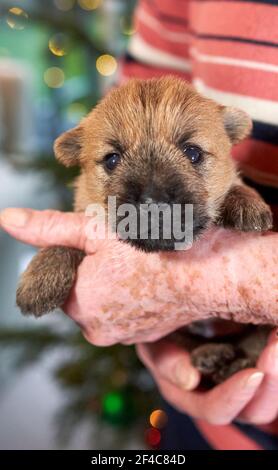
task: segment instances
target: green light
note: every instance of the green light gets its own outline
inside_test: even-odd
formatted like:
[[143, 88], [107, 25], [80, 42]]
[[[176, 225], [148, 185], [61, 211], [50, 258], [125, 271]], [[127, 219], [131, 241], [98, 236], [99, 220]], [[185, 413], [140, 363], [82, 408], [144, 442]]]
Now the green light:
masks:
[[122, 412], [123, 408], [124, 408], [124, 404], [122, 396], [119, 393], [115, 392], [111, 392], [107, 394], [106, 395], [103, 400], [103, 406], [104, 412], [110, 415], [116, 415]]

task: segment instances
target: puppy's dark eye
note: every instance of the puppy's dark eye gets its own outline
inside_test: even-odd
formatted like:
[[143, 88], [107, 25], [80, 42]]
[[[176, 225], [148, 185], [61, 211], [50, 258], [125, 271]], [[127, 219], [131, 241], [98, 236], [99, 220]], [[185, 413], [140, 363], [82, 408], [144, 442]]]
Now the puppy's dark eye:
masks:
[[109, 171], [113, 171], [116, 167], [120, 160], [120, 154], [116, 153], [110, 153], [105, 156], [104, 161], [105, 166]]
[[202, 150], [198, 147], [191, 145], [186, 145], [183, 149], [183, 151], [186, 156], [190, 161], [193, 164], [199, 163], [202, 157]]

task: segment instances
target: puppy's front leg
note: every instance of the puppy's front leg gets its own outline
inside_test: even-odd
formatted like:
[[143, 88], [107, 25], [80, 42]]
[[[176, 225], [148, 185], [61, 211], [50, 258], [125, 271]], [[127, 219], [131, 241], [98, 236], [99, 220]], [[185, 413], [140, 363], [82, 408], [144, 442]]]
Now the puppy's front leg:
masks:
[[62, 306], [68, 296], [75, 279], [78, 266], [86, 254], [80, 250], [73, 248], [59, 246], [42, 249], [38, 253], [33, 259], [21, 277], [17, 291], [16, 297], [16, 301], [23, 314], [32, 314], [38, 317], [55, 309]]
[[266, 231], [271, 229], [273, 222], [271, 210], [258, 193], [253, 189], [240, 182], [233, 186], [227, 194], [221, 208], [219, 218], [217, 223], [225, 227], [247, 232], [250, 231]]

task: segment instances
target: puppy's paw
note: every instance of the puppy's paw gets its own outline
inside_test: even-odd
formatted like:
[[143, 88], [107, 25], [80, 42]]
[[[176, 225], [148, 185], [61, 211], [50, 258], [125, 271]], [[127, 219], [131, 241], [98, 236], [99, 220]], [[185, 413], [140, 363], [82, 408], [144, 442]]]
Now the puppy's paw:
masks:
[[192, 365], [198, 369], [204, 376], [209, 377], [213, 376], [213, 374], [222, 369], [232, 362], [236, 358], [236, 353], [235, 349], [232, 344], [220, 343], [206, 343], [194, 349], [191, 353], [191, 359]]
[[219, 384], [223, 382], [229, 378], [236, 373], [244, 369], [248, 368], [255, 367], [257, 361], [253, 361], [251, 358], [247, 357], [239, 357], [235, 359], [230, 363], [221, 367], [213, 373], [211, 378], [215, 384]]
[[16, 302], [23, 314], [32, 314], [38, 317], [55, 309], [62, 306], [68, 296], [75, 279], [77, 269], [85, 254], [81, 250], [65, 247], [52, 247], [50, 248], [42, 249], [33, 259], [21, 278], [19, 284], [16, 295]]
[[258, 232], [270, 230], [273, 225], [273, 220], [271, 211], [267, 204], [261, 198], [256, 191], [244, 185], [237, 185], [232, 188], [227, 195], [221, 209], [219, 219], [217, 223], [225, 227], [247, 232], [250, 231], [258, 231]]

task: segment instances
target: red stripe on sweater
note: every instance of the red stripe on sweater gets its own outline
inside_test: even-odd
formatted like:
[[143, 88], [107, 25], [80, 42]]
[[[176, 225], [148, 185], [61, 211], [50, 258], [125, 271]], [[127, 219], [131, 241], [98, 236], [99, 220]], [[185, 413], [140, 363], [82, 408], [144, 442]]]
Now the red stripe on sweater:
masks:
[[186, 0], [185, 1], [179, 0], [141, 0], [141, 4], [151, 7], [153, 11], [159, 12], [163, 15], [166, 15], [170, 17], [174, 17], [182, 19], [187, 21], [189, 14], [189, 7], [190, 1]]
[[238, 59], [255, 61], [269, 64], [278, 65], [278, 52], [276, 48], [255, 45], [255, 44], [238, 43], [227, 41], [223, 42], [223, 41], [200, 39], [195, 38], [193, 42], [193, 46], [196, 47], [199, 52], [205, 54], [210, 54], [216, 56], [220, 56]]
[[239, 162], [239, 168], [242, 168], [244, 174], [257, 182], [275, 187], [278, 187], [278, 146], [273, 145], [268, 143], [252, 139], [248, 139], [233, 148], [232, 155], [235, 160]]
[[[202, 79], [208, 86], [221, 91], [274, 101], [278, 99], [278, 84], [277, 73], [257, 70], [243, 67], [199, 62], [192, 60], [193, 71], [192, 72], [194, 76]], [[249, 86], [252, 81], [252, 87]]]
[[259, 170], [270, 172], [278, 176], [278, 147], [269, 143], [264, 142], [249, 138], [233, 148], [233, 156], [237, 161], [245, 163], [251, 164]]
[[162, 31], [161, 35], [154, 32], [152, 28], [145, 24], [139, 19], [137, 21], [137, 30], [140, 35], [147, 43], [156, 48], [164, 52], [170, 53], [172, 55], [184, 59], [189, 59], [189, 43], [178, 42], [165, 37]]
[[162, 23], [169, 31], [185, 33], [188, 28], [187, 26], [188, 22], [188, 15], [185, 13], [181, 18], [180, 14], [177, 16], [173, 15], [173, 13], [167, 14], [165, 16], [165, 11], [162, 10], [153, 3], [148, 0], [146, 1], [141, 1], [139, 7], [136, 11], [143, 10], [147, 12], [147, 13], [158, 21]]
[[191, 2], [190, 17], [191, 25], [194, 31], [201, 34], [206, 34], [239, 37], [255, 40], [278, 42], [278, 8], [274, 8], [270, 5], [260, 4], [240, 2], [222, 2], [213, 1], [209, 2]]

